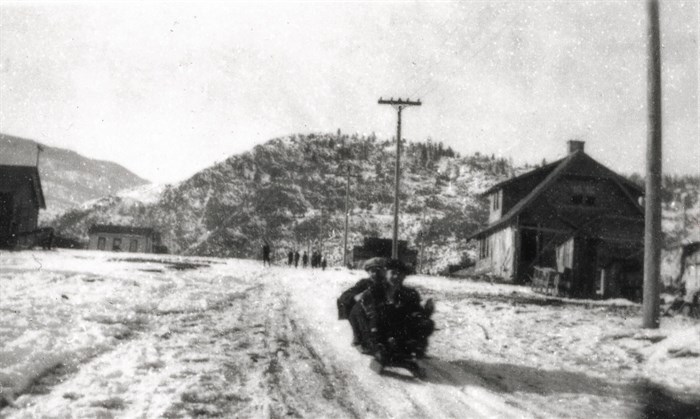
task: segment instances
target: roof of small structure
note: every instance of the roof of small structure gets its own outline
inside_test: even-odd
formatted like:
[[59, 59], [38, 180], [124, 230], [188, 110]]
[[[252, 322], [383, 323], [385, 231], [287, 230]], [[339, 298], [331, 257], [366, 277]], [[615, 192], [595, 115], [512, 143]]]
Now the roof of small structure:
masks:
[[87, 234], [97, 234], [101, 233], [114, 234], [124, 234], [146, 236], [152, 236], [157, 234], [157, 231], [154, 229], [149, 227], [127, 226], [107, 224], [95, 224], [90, 227]]
[[634, 199], [634, 194], [642, 196], [644, 192], [642, 188], [614, 172], [596, 161], [582, 151], [577, 151], [558, 161], [534, 170], [518, 177], [500, 183], [489, 189], [484, 194], [497, 189], [513, 184], [517, 181], [533, 175], [533, 173], [547, 173], [546, 177], [527, 195], [513, 206], [509, 211], [500, 218], [468, 238], [471, 239], [487, 234], [500, 228], [508, 224], [531, 204], [572, 166], [578, 162], [584, 162], [593, 164], [604, 177], [613, 181], [622, 189], [642, 214], [644, 212]]
[[46, 208], [45, 200], [41, 184], [39, 173], [36, 166], [8, 165], [0, 165], [0, 183], [8, 183], [13, 179], [24, 178], [31, 183], [39, 208], [44, 209]]

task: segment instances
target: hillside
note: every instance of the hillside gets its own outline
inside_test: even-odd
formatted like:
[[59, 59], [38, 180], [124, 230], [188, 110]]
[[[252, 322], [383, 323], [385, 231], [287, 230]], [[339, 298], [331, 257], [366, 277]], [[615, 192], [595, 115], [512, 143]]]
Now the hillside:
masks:
[[[345, 174], [346, 166], [355, 176], [351, 177], [351, 206], [349, 247], [360, 244], [365, 236], [391, 237], [395, 148], [391, 141], [384, 141], [371, 136], [337, 134], [295, 135], [274, 139], [204, 170], [179, 184], [158, 188], [147, 185], [132, 193], [122, 193], [96, 200], [83, 208], [69, 211], [52, 223], [62, 233], [85, 241], [88, 227], [94, 223], [118, 223], [157, 227], [163, 234], [167, 245], [174, 253], [234, 257], [259, 257], [259, 250], [264, 238], [272, 242], [274, 255], [278, 260], [283, 258], [290, 247], [305, 250], [320, 248], [319, 238], [323, 232], [323, 250], [332, 265], [341, 263], [344, 220]], [[443, 272], [451, 265], [461, 265], [474, 255], [473, 244], [467, 244], [465, 238], [486, 222], [488, 207], [477, 195], [496, 182], [528, 170], [533, 167], [514, 168], [509, 161], [479, 154], [461, 157], [437, 142], [405, 143], [402, 155], [402, 173], [400, 237], [419, 250], [423, 244], [423, 272]], [[668, 177], [664, 178], [664, 229], [668, 247], [700, 231], [698, 221], [700, 213], [700, 177]], [[664, 274], [667, 284], [676, 276], [678, 251], [665, 252]], [[643, 184], [643, 178], [633, 174], [630, 179]], [[681, 197], [685, 206], [685, 229], [683, 223]]]
[[[331, 264], [339, 264], [342, 258], [342, 242], [344, 219], [345, 167], [358, 177], [351, 177], [351, 206], [349, 247], [361, 243], [364, 236], [391, 236], [393, 195], [393, 181], [395, 149], [391, 141], [382, 141], [373, 136], [338, 134], [296, 135], [274, 139], [247, 152], [230, 158], [198, 173], [180, 184], [166, 187], [156, 203], [146, 203], [128, 196], [113, 196], [96, 201], [90, 207], [68, 212], [52, 224], [63, 233], [85, 240], [87, 228], [93, 223], [119, 222], [154, 226], [162, 232], [171, 251], [186, 254], [244, 257], [257, 257], [264, 237], [271, 242], [278, 258], [294, 247], [304, 250], [321, 246], [318, 240], [323, 230], [323, 248]], [[427, 271], [436, 272], [463, 260], [468, 250], [464, 239], [486, 220], [487, 208], [476, 194], [513, 171], [507, 160], [480, 155], [461, 157], [439, 143], [405, 143], [403, 156], [401, 238], [409, 241], [412, 246], [419, 247], [421, 233], [424, 240], [424, 264]]]
[[[39, 170], [43, 189], [46, 200], [47, 209], [40, 212], [41, 220], [45, 221], [49, 220], [71, 208], [81, 205], [85, 202], [113, 194], [121, 190], [147, 184], [148, 182], [121, 166], [112, 162], [90, 159], [70, 150], [42, 145], [43, 151], [40, 156]], [[35, 165], [38, 142], [4, 134], [0, 134], [0, 164], [23, 165]]]

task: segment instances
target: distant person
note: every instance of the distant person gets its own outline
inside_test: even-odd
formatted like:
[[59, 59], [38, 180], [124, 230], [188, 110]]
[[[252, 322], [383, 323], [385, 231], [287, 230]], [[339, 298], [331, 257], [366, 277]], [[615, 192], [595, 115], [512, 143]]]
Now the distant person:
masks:
[[297, 268], [299, 263], [300, 255], [298, 251], [299, 250], [295, 250], [294, 255], [294, 264], [295, 268]]
[[263, 247], [262, 245], [263, 259], [263, 265], [265, 266], [266, 262], [268, 266], [272, 266], [271, 265], [270, 255], [271, 251], [269, 243], [265, 240]]
[[319, 255], [318, 250], [314, 250], [314, 254], [311, 257], [311, 267], [314, 268], [318, 268], [319, 266]]
[[308, 255], [306, 251], [304, 251], [302, 258], [302, 264], [304, 268], [306, 268], [309, 261], [309, 259]]
[[288, 259], [288, 266], [291, 266], [293, 262], [294, 256], [294, 254], [292, 250], [289, 250], [288, 255], [287, 253]]
[[51, 250], [53, 246], [54, 242], [54, 229], [50, 227], [38, 229], [39, 235], [38, 233], [39, 240], [38, 238], [39, 243], [44, 250]]
[[325, 270], [327, 266], [327, 261], [325, 257], [323, 257], [321, 263], [322, 270]]

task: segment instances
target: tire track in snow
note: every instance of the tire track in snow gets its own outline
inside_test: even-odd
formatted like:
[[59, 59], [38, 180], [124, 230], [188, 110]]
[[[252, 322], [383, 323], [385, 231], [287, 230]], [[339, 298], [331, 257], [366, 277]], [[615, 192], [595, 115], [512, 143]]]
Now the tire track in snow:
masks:
[[347, 386], [333, 368], [328, 366], [309, 343], [289, 311], [289, 300], [285, 291], [279, 288], [278, 284], [271, 283], [263, 292], [260, 300], [268, 303], [260, 308], [266, 313], [264, 340], [263, 345], [268, 352], [267, 366], [265, 376], [269, 392], [271, 417], [289, 416], [296, 417], [345, 417], [356, 418], [361, 416], [346, 393]]
[[[298, 271], [279, 269], [270, 272], [270, 281], [278, 280], [289, 290], [294, 311], [307, 330], [306, 334], [315, 347], [315, 351], [349, 377], [348, 381], [357, 394], [361, 394], [368, 409], [363, 411], [364, 416], [383, 417], [529, 417], [533, 415], [508, 403], [505, 398], [484, 388], [477, 377], [471, 377], [467, 380], [455, 380], [450, 371], [435, 368], [428, 362], [428, 378], [424, 381], [415, 380], [401, 370], [380, 377], [368, 368], [370, 358], [355, 351], [350, 345], [349, 325], [345, 321], [339, 322], [336, 315], [335, 299], [346, 285], [333, 280], [333, 272]], [[314, 301], [313, 306], [309, 306], [308, 301]]]

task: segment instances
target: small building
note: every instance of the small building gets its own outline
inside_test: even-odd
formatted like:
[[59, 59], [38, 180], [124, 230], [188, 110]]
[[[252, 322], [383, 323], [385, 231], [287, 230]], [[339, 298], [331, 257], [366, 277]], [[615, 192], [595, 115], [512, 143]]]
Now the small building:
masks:
[[31, 247], [34, 243], [34, 233], [37, 228], [39, 210], [46, 207], [39, 174], [37, 166], [0, 165], [0, 247]]
[[[365, 261], [374, 257], [382, 257], [391, 258], [392, 252], [392, 240], [375, 237], [365, 237], [362, 246], [354, 246], [351, 252], [350, 260], [352, 260], [352, 267], [360, 270], [363, 266]], [[418, 254], [416, 250], [408, 248], [408, 243], [404, 240], [399, 240], [398, 245], [398, 252], [400, 260], [411, 267], [411, 269], [415, 269]]]
[[161, 246], [160, 241], [160, 234], [152, 228], [146, 227], [123, 226], [117, 225], [102, 225], [98, 224], [90, 227], [88, 231], [89, 240], [88, 249], [93, 250], [120, 251], [138, 253], [160, 253]]
[[641, 206], [642, 188], [599, 163], [585, 153], [583, 141], [568, 141], [568, 154], [565, 158], [497, 184], [482, 193], [490, 205], [489, 224], [470, 238], [479, 240], [479, 256], [476, 266], [476, 273], [492, 275], [516, 283], [527, 283], [534, 277], [535, 269], [550, 268], [558, 272], [566, 295], [587, 298], [604, 298], [623, 297], [636, 300], [641, 298], [644, 220], [644, 212]]

